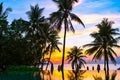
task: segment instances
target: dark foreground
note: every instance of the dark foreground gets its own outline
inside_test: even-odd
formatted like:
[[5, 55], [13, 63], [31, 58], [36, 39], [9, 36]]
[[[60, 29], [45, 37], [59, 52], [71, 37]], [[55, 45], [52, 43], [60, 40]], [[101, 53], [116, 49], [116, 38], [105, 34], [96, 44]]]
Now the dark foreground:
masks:
[[[61, 71], [60, 72], [56, 70], [55, 70], [52, 72], [51, 73], [48, 69], [47, 71], [39, 72], [33, 72], [35, 73], [31, 72], [20, 72], [22, 73], [14, 72], [10, 72], [0, 73], [0, 80], [63, 80]], [[96, 71], [88, 70], [90, 71], [78, 71], [78, 72], [70, 70], [64, 70], [64, 75], [65, 79], [64, 80], [100, 80], [105, 80], [105, 75], [104, 71], [100, 71], [99, 73]], [[109, 77], [110, 79], [108, 80], [120, 80], [120, 71], [109, 71]]]

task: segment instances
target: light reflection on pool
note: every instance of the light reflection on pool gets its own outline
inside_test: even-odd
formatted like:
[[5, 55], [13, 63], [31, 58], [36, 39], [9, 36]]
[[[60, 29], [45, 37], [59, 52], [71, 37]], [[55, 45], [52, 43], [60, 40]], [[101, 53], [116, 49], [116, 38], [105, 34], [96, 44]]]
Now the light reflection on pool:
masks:
[[[105, 80], [105, 74], [104, 70], [101, 70], [99, 73], [95, 70], [81, 71], [79, 71], [75, 72], [77, 71], [68, 70], [64, 70], [64, 78], [65, 76], [64, 80], [98, 80], [98, 79], [101, 80]], [[58, 70], [54, 70], [52, 75], [51, 72], [48, 70], [44, 70], [46, 71], [41, 72], [40, 75], [43, 80], [63, 80], [62, 78], [62, 74], [60, 70], [60, 73]], [[116, 74], [115, 79], [113, 80], [120, 80], [120, 71], [110, 70], [109, 73], [110, 80], [111, 78], [113, 73]]]
[[[29, 73], [21, 72], [23, 73], [10, 72], [2, 74], [0, 74], [0, 80], [105, 80], [107, 79], [105, 79], [106, 75], [104, 70], [101, 70], [99, 73], [95, 70], [86, 70], [88, 71], [82, 70], [78, 71], [68, 70], [64, 70], [64, 79], [62, 78], [63, 76], [61, 71], [55, 70], [54, 70], [52, 74], [50, 70], [43, 70], [45, 71], [37, 72]], [[109, 78], [111, 78], [107, 80], [119, 80], [120, 80], [120, 70], [114, 71], [116, 70], [110, 70], [109, 73]]]

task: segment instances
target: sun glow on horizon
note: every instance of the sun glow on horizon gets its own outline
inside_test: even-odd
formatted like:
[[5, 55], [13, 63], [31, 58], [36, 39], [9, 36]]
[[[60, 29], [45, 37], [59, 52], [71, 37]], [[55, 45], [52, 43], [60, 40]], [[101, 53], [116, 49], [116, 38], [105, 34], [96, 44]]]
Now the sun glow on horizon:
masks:
[[[62, 48], [60, 53], [57, 49], [56, 51], [52, 53], [51, 57], [51, 61], [55, 64], [61, 64], [62, 60]], [[86, 55], [85, 53], [85, 49], [83, 52], [83, 55], [87, 56], [83, 59], [88, 63], [95, 63], [97, 62], [93, 60], [92, 59], [94, 55], [95, 54], [91, 55]], [[65, 63], [68, 63], [66, 59], [66, 58], [68, 54], [67, 53], [70, 49], [71, 48], [66, 48], [65, 57], [65, 61], [64, 59]], [[120, 55], [119, 51], [120, 52], [118, 49], [117, 49], [114, 50], [117, 52], [118, 58]], [[46, 58], [49, 58], [49, 55], [45, 55]], [[99, 60], [97, 61], [98, 63], [99, 61]], [[116, 57], [115, 56], [115, 58], [116, 58]], [[102, 60], [100, 60], [100, 61], [101, 61]]]

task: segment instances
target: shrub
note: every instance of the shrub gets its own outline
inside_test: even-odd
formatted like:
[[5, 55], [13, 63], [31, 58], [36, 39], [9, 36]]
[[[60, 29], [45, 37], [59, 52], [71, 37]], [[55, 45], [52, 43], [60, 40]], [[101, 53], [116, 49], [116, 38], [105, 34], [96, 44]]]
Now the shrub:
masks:
[[22, 65], [18, 66], [10, 66], [5, 70], [8, 72], [12, 72], [10, 71], [14, 72], [12, 71], [19, 72], [31, 72], [40, 71], [40, 69], [35, 67], [29, 66]]

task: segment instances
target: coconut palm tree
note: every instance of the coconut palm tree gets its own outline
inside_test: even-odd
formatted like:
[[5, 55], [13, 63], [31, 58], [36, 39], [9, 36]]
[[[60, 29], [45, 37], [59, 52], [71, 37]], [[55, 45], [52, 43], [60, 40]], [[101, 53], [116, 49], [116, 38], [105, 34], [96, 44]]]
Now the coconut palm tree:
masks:
[[11, 8], [6, 8], [4, 11], [3, 4], [4, 3], [0, 3], [0, 34], [1, 36], [3, 31], [4, 33], [7, 28], [8, 23], [7, 19], [9, 12], [13, 11], [12, 10]]
[[3, 7], [3, 3], [0, 3], [0, 62], [1, 60], [0, 65], [0, 70], [3, 70], [6, 66], [8, 64], [7, 59], [8, 61], [7, 54], [8, 50], [5, 49], [7, 44], [9, 43], [7, 43], [8, 41], [8, 23], [7, 19], [9, 12], [13, 11], [11, 10], [13, 9], [9, 8], [4, 9]]
[[84, 45], [84, 47], [88, 47], [90, 48], [86, 50], [86, 53], [90, 55], [94, 54], [93, 60], [101, 60], [103, 56], [104, 62], [104, 67], [105, 71], [107, 67], [107, 71], [109, 71], [109, 60], [110, 60], [115, 64], [116, 64], [115, 55], [117, 58], [117, 54], [114, 50], [114, 48], [116, 48], [120, 47], [119, 45], [117, 45], [119, 39], [117, 36], [116, 38], [113, 36], [119, 35], [118, 30], [117, 28], [113, 29], [115, 28], [112, 28], [113, 21], [108, 21], [108, 19], [107, 18], [103, 19], [101, 23], [97, 25], [98, 29], [99, 29], [98, 32], [95, 32], [89, 35], [94, 38], [94, 41], [93, 41], [89, 44]]
[[12, 10], [11, 8], [6, 8], [4, 11], [3, 4], [4, 3], [0, 3], [0, 20], [2, 18], [3, 19], [7, 19], [9, 12], [13, 11]]
[[79, 0], [51, 0], [54, 2], [58, 5], [58, 10], [57, 11], [52, 13], [51, 15], [50, 13], [50, 17], [51, 21], [50, 19], [51, 22], [51, 26], [56, 28], [58, 31], [61, 31], [62, 27], [63, 24], [64, 26], [64, 34], [63, 47], [63, 51], [62, 62], [61, 66], [62, 72], [64, 69], [63, 70], [64, 67], [64, 62], [65, 48], [66, 35], [66, 31], [72, 30], [70, 31], [75, 32], [74, 28], [73, 27], [72, 21], [75, 21], [81, 24], [85, 27], [83, 23], [79, 17], [73, 13], [72, 12], [73, 7], [74, 3], [75, 3]]
[[46, 68], [47, 69], [51, 58], [52, 52], [55, 52], [53, 51], [58, 50], [60, 53], [60, 50], [58, 46], [58, 44], [61, 44], [58, 39], [59, 39], [58, 34], [58, 32], [52, 28], [51, 29], [48, 22], [48, 25], [44, 27], [44, 31], [46, 38], [47, 42], [46, 40], [46, 51], [44, 51], [48, 54], [49, 54], [48, 62]]
[[50, 53], [50, 56], [48, 60], [49, 60], [48, 63], [49, 64], [52, 52], [56, 50], [55, 49], [59, 50], [60, 51], [59, 47], [58, 46], [59, 42], [58, 41], [59, 36], [58, 38], [58, 32], [52, 28], [50, 28], [50, 24], [49, 19], [43, 18], [45, 17], [41, 15], [43, 10], [43, 8], [39, 8], [39, 6], [38, 5], [32, 6], [31, 5], [31, 10], [27, 12], [29, 20], [30, 26], [28, 27], [29, 31], [27, 36], [29, 37], [27, 38], [30, 38], [32, 44], [31, 45], [31, 50], [29, 51], [33, 50], [33, 53], [36, 54], [37, 62], [39, 59], [39, 63], [43, 64], [41, 66], [42, 69], [44, 64], [42, 61], [44, 60], [44, 56], [46, 53]]
[[68, 51], [67, 59], [69, 63], [72, 62], [72, 69], [76, 68], [75, 69], [75, 70], [79, 70], [83, 65], [84, 67], [85, 62], [86, 63], [83, 59], [85, 56], [83, 54], [83, 49], [79, 48], [81, 47], [77, 48], [77, 46], [73, 46], [75, 47], [71, 48], [69, 52]]
[[36, 6], [31, 6], [30, 9], [31, 10], [26, 13], [28, 16], [29, 20], [28, 23], [29, 21], [28, 31], [26, 36], [28, 39], [31, 45], [29, 46], [30, 48], [30, 52], [36, 55], [35, 58], [36, 58], [35, 62], [40, 63], [41, 61], [41, 59], [43, 55], [43, 53], [45, 49], [44, 49], [46, 44], [45, 43], [46, 41], [44, 36], [45, 36], [43, 31], [43, 27], [47, 25], [44, 24], [46, 24], [44, 16], [42, 16], [43, 8], [39, 8], [38, 4], [34, 5]]

